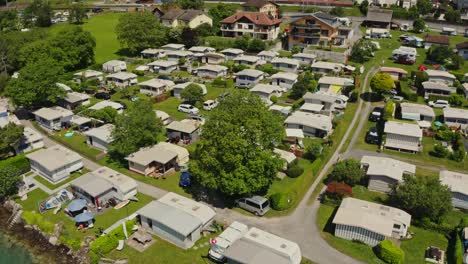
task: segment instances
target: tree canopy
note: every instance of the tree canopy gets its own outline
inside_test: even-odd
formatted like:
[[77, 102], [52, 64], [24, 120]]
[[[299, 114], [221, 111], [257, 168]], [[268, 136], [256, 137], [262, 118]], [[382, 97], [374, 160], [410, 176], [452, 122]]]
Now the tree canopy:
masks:
[[28, 5], [24, 11], [23, 22], [25, 27], [35, 26], [40, 27], [48, 27], [52, 25], [52, 20], [51, 22], [52, 14], [52, 9], [48, 1], [42, 0], [35, 0]]
[[152, 13], [148, 12], [136, 12], [132, 13], [127, 13], [121, 16], [116, 27], [116, 31], [117, 37], [123, 48], [127, 48], [130, 53], [135, 54], [143, 50], [143, 49], [162, 45], [166, 44], [168, 30], [155, 19]]
[[46, 106], [56, 103], [61, 98], [65, 95], [65, 91], [56, 85], [58, 78], [63, 72], [62, 67], [54, 60], [46, 58], [42, 60], [28, 64], [19, 71], [19, 78], [10, 80], [6, 88], [6, 95], [11, 98], [15, 105], [30, 108]]
[[418, 18], [413, 21], [413, 31], [416, 32], [423, 32], [425, 28], [425, 23], [424, 19], [420, 18]]
[[204, 3], [204, 1], [202, 0], [176, 0], [176, 3], [180, 8], [185, 9], [196, 9], [200, 10], [203, 9]]
[[427, 59], [434, 62], [441, 64], [445, 64], [452, 56], [453, 52], [451, 48], [443, 46], [431, 46], [427, 52]]
[[416, 6], [418, 10], [421, 15], [425, 15], [431, 12], [432, 10], [432, 2], [428, 0], [417, 0], [417, 2]]
[[5, 126], [1, 128], [0, 129], [0, 158], [5, 158], [9, 156], [10, 156], [10, 154], [14, 152], [15, 148], [19, 146], [21, 139], [23, 135], [24, 127], [13, 123], [10, 123]]
[[369, 40], [363, 39], [359, 39], [353, 46], [351, 50], [350, 56], [350, 60], [354, 62], [363, 63], [367, 61], [373, 56], [373, 52], [374, 52], [376, 48], [374, 44]]
[[0, 200], [2, 200], [9, 196], [14, 195], [17, 193], [17, 188], [18, 184], [21, 179], [20, 175], [20, 171], [16, 168], [10, 165], [5, 165], [7, 166], [0, 166]]
[[403, 179], [403, 183], [393, 187], [390, 196], [390, 200], [393, 205], [408, 212], [413, 218], [420, 219], [427, 218], [435, 222], [439, 222], [443, 216], [452, 210], [451, 200], [452, 196], [449, 187], [445, 185], [442, 185], [438, 177], [422, 176], [413, 176], [405, 175]]
[[201, 139], [198, 143], [190, 165], [190, 169], [194, 179], [203, 186], [230, 196], [257, 193], [266, 190], [275, 178], [278, 171], [282, 166], [281, 161], [272, 151], [274, 144], [280, 142], [284, 135], [281, 117], [269, 111], [261, 99], [257, 96], [243, 90], [234, 90], [220, 102], [219, 106], [212, 111], [203, 128], [203, 133]]
[[113, 141], [110, 146], [110, 152], [115, 158], [121, 159], [137, 151], [141, 148], [151, 146], [157, 143], [158, 135], [164, 130], [161, 121], [156, 116], [153, 110], [152, 102], [145, 100], [140, 100], [129, 106], [129, 107], [124, 113], [117, 116], [115, 122], [115, 128], [112, 133]]
[[220, 2], [213, 7], [209, 9], [208, 14], [211, 17], [213, 21], [213, 29], [215, 29], [219, 32], [220, 25], [220, 21], [236, 13], [237, 9], [237, 6], [232, 4], [228, 4]]
[[307, 71], [303, 74], [299, 75], [297, 82], [293, 85], [291, 92], [289, 96], [294, 99], [299, 99], [303, 97], [306, 92], [311, 91], [309, 92], [314, 92], [317, 87], [317, 82], [314, 78], [314, 75], [309, 71]]
[[94, 118], [98, 119], [105, 122], [106, 123], [114, 123], [116, 118], [118, 115], [118, 113], [116, 109], [110, 106], [107, 106], [103, 108], [98, 110], [92, 111], [89, 115]]
[[332, 180], [345, 183], [351, 186], [353, 186], [361, 182], [366, 173], [361, 169], [360, 162], [354, 159], [346, 159], [335, 164], [330, 176]]
[[70, 13], [69, 19], [70, 23], [81, 24], [82, 24], [87, 17], [86, 10], [82, 2], [76, 2], [78, 3], [73, 3], [70, 8], [69, 15]]
[[379, 94], [391, 92], [389, 91], [394, 88], [394, 81], [392, 77], [389, 74], [385, 73], [377, 73], [371, 80], [370, 85], [372, 89], [372, 91]]
[[203, 89], [197, 84], [193, 83], [189, 85], [184, 89], [183, 89], [181, 93], [181, 97], [182, 99], [190, 104], [194, 105], [195, 103], [203, 100]]

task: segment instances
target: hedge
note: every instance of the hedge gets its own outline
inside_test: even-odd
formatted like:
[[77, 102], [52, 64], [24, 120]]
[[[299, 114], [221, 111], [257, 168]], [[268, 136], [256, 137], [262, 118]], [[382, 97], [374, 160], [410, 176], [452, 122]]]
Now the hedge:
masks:
[[389, 100], [386, 104], [385, 106], [383, 119], [385, 120], [389, 120], [392, 116], [393, 117], [395, 109], [395, 103], [393, 101]]
[[287, 169], [286, 173], [289, 177], [294, 178], [298, 177], [304, 173], [304, 168], [297, 164], [294, 164]]
[[391, 264], [399, 264], [403, 263], [404, 259], [404, 254], [403, 250], [396, 246], [392, 241], [388, 240], [382, 240], [376, 247], [376, 255], [385, 262]]
[[288, 209], [292, 204], [292, 199], [290, 195], [286, 193], [276, 193], [270, 196], [270, 202], [271, 206], [274, 210], [281, 211]]
[[29, 161], [26, 157], [25, 154], [21, 154], [14, 157], [9, 158], [5, 160], [0, 161], [0, 167], [7, 166], [9, 165], [10, 166], [17, 168], [20, 172], [22, 174], [28, 172], [30, 169], [30, 165]]

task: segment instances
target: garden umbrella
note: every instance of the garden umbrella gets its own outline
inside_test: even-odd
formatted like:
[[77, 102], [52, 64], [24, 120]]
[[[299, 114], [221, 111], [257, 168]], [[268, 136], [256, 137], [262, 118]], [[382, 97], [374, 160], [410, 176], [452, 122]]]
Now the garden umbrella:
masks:
[[67, 207], [67, 209], [71, 212], [76, 212], [81, 210], [86, 207], [87, 201], [83, 199], [75, 199], [77, 200], [73, 200]]
[[90, 212], [85, 212], [78, 215], [74, 218], [74, 221], [78, 223], [82, 223], [91, 221], [94, 217], [94, 213]]

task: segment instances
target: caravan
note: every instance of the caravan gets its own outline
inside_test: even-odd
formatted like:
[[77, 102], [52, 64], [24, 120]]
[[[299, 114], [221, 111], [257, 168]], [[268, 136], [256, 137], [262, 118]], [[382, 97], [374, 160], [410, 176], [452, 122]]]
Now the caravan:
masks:
[[392, 38], [392, 36], [387, 29], [376, 28], [373, 28], [366, 30], [366, 33], [365, 37], [366, 39], [377, 38]]
[[391, 58], [397, 60], [402, 57], [406, 57], [408, 59], [416, 61], [417, 51], [415, 48], [411, 47], [402, 46], [393, 51], [392, 54]]
[[457, 34], [456, 30], [454, 28], [444, 27], [442, 29], [441, 35], [456, 36]]
[[226, 259], [223, 254], [229, 246], [230, 246], [235, 242], [244, 236], [248, 232], [248, 228], [245, 224], [235, 221], [225, 230], [217, 237], [215, 239], [211, 239], [210, 243], [211, 245], [208, 255], [211, 258], [216, 261], [222, 262]]

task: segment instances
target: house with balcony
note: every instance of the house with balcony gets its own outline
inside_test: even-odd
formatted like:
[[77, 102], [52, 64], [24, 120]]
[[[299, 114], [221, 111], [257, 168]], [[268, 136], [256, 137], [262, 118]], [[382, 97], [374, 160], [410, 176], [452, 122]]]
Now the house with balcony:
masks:
[[346, 44], [346, 40], [352, 35], [352, 29], [343, 26], [338, 17], [320, 11], [297, 19], [291, 22], [288, 29], [288, 38], [289, 50], [294, 46], [306, 47], [310, 45], [318, 45], [331, 46], [329, 45], [340, 46]]
[[449, 187], [452, 194], [452, 203], [453, 207], [464, 209], [468, 209], [468, 175], [457, 172], [444, 170], [440, 171], [440, 175], [439, 175], [441, 183]]
[[277, 38], [280, 31], [279, 25], [281, 24], [282, 20], [280, 19], [271, 17], [264, 13], [258, 12], [237, 12], [237, 13], [221, 21], [221, 31], [223, 37], [230, 37], [235, 38], [240, 37], [244, 35], [249, 35], [250, 37], [257, 38], [264, 40], [273, 40]]
[[106, 78], [106, 84], [109, 85], [113, 84], [114, 85], [119, 88], [125, 88], [135, 84], [137, 84], [137, 75], [132, 73], [126, 72], [118, 72], [116, 73], [107, 75]]
[[140, 88], [140, 92], [147, 95], [151, 97], [160, 95], [167, 91], [169, 91], [175, 84], [175, 83], [169, 80], [159, 79], [154, 78], [149, 80], [142, 82], [138, 84]]
[[246, 11], [251, 11], [263, 13], [274, 18], [278, 18], [279, 16], [279, 5], [274, 2], [276, 1], [268, 0], [247, 0], [242, 6], [245, 12]]

